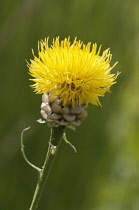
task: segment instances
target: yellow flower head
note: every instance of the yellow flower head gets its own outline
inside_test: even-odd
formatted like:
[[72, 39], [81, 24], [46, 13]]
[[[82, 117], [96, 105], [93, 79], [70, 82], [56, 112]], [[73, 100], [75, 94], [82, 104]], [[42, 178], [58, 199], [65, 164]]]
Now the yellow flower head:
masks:
[[91, 42], [85, 45], [79, 40], [78, 42], [75, 37], [74, 43], [70, 43], [70, 37], [66, 38], [62, 41], [59, 40], [58, 36], [55, 40], [54, 38], [52, 44], [49, 48], [48, 43], [48, 38], [38, 43], [38, 57], [34, 56], [34, 60], [31, 60], [31, 64], [28, 64], [29, 70], [30, 75], [35, 78], [30, 79], [36, 83], [31, 86], [35, 88], [35, 93], [41, 94], [52, 91], [51, 99], [58, 95], [61, 103], [65, 106], [69, 100], [74, 108], [75, 104], [79, 106], [85, 103], [86, 104], [91, 103], [95, 105], [100, 105], [98, 96], [104, 96], [105, 92], [109, 91], [111, 86], [115, 83], [115, 80], [118, 74], [110, 74], [111, 71], [117, 63], [110, 67], [110, 63], [112, 56], [109, 49], [105, 50], [100, 56], [101, 45], [97, 51], [97, 44], [93, 44], [91, 48]]

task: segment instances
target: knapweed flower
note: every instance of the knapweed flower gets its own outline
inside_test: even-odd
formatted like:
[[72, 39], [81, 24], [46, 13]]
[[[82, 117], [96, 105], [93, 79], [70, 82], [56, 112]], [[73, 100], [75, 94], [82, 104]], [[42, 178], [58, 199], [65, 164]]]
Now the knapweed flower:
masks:
[[97, 49], [97, 44], [93, 44], [89, 43], [86, 45], [76, 39], [71, 44], [70, 37], [66, 38], [62, 41], [60, 41], [58, 36], [55, 40], [54, 38], [51, 46], [48, 45], [48, 38], [38, 43], [38, 57], [34, 56], [34, 60], [31, 60], [28, 65], [30, 74], [34, 79], [30, 79], [36, 83], [32, 85], [35, 92], [39, 94], [43, 94], [42, 112], [42, 116], [49, 121], [53, 122], [55, 126], [61, 125], [72, 126], [76, 126], [80, 124], [81, 120], [85, 118], [87, 115], [86, 109], [89, 102], [95, 105], [100, 105], [99, 96], [104, 96], [105, 93], [109, 91], [111, 86], [114, 84], [118, 74], [111, 74], [111, 71], [117, 63], [112, 66], [110, 64], [112, 57], [109, 49], [105, 50], [100, 56], [101, 46]]

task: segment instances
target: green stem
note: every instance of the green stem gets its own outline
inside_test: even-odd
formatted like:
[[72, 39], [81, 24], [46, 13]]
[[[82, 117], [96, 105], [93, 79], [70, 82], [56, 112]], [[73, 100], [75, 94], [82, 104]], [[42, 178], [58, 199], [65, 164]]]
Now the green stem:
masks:
[[38, 204], [42, 194], [47, 180], [51, 169], [57, 152], [59, 146], [62, 138], [65, 127], [64, 126], [60, 126], [58, 127], [53, 127], [51, 130], [50, 140], [47, 153], [46, 156], [43, 167], [42, 168], [40, 172], [39, 170], [39, 175], [38, 180], [34, 194], [31, 205], [29, 209], [30, 210], [36, 210], [38, 206]]

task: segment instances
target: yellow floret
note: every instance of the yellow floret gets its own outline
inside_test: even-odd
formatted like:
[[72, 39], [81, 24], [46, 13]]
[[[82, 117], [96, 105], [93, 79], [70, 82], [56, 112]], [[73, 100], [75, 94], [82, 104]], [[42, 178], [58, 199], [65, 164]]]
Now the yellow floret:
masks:
[[28, 64], [29, 68], [29, 74], [35, 79], [30, 79], [35, 82], [32, 86], [35, 90], [36, 93], [41, 94], [52, 91], [52, 98], [58, 95], [63, 105], [66, 105], [68, 101], [71, 101], [73, 108], [77, 104], [79, 106], [84, 103], [91, 103], [95, 105], [100, 105], [98, 96], [104, 96], [105, 92], [109, 91], [111, 86], [114, 84], [118, 74], [110, 74], [111, 71], [117, 63], [110, 67], [110, 63], [112, 56], [109, 49], [105, 50], [100, 57], [101, 46], [97, 51], [97, 44], [93, 44], [91, 48], [91, 42], [85, 45], [79, 40], [78, 42], [75, 37], [74, 43], [70, 43], [70, 38], [66, 38], [62, 41], [59, 41], [59, 37], [55, 38], [57, 39], [53, 39], [53, 43], [49, 48], [48, 43], [48, 38], [43, 41], [40, 41], [38, 45], [38, 57], [34, 56], [34, 60], [31, 60], [31, 64]]

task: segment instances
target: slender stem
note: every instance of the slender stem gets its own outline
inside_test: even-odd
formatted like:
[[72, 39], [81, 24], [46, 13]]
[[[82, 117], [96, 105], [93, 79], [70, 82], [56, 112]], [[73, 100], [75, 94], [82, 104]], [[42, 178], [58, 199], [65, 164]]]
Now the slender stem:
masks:
[[27, 157], [25, 153], [24, 148], [25, 147], [23, 141], [23, 136], [24, 132], [28, 130], [29, 129], [31, 128], [29, 127], [27, 128], [26, 128], [22, 131], [21, 136], [21, 150], [23, 157], [28, 164], [33, 168], [39, 172], [41, 171], [41, 169], [30, 162]]
[[51, 130], [50, 140], [49, 144], [48, 149], [44, 163], [44, 164], [40, 172], [39, 173], [38, 181], [36, 187], [32, 201], [31, 205], [29, 209], [30, 210], [36, 210], [45, 186], [47, 180], [51, 169], [57, 152], [59, 146], [62, 138], [65, 127], [64, 126], [60, 126], [58, 127], [53, 127]]

